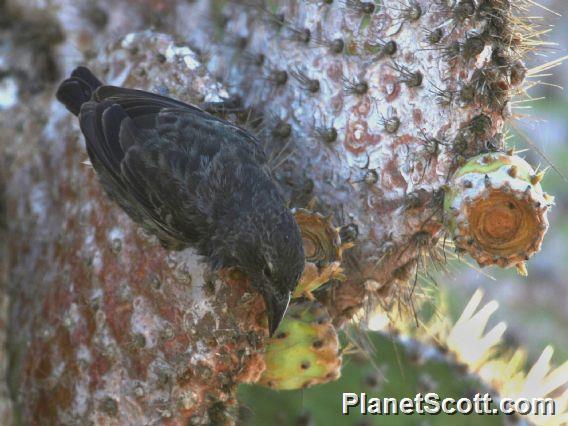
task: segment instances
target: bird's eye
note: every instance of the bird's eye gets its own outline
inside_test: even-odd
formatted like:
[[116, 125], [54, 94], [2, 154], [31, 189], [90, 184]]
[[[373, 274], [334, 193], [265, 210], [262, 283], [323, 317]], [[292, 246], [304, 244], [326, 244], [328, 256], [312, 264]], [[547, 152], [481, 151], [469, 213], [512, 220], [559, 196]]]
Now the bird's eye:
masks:
[[269, 261], [265, 266], [263, 270], [264, 275], [267, 277], [271, 277], [272, 275], [272, 265]]

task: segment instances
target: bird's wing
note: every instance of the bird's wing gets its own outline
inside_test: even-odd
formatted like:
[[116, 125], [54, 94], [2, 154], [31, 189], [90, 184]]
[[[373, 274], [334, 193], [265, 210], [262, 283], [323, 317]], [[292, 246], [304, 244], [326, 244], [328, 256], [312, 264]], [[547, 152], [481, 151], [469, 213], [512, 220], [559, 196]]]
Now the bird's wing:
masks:
[[107, 192], [134, 220], [144, 225], [159, 237], [163, 244], [171, 248], [182, 248], [200, 241], [211, 225], [211, 219], [206, 210], [207, 206], [200, 197], [199, 186], [211, 171], [211, 164], [230, 152], [239, 157], [242, 162], [256, 162], [263, 164], [266, 159], [259, 141], [242, 129], [193, 107], [174, 100], [145, 92], [102, 85], [95, 93], [92, 101], [83, 104], [80, 115], [81, 128], [86, 138], [88, 154]]
[[[143, 127], [152, 128], [155, 124], [151, 117], [166, 111], [175, 115], [180, 114], [183, 118], [182, 124], [187, 127], [186, 131], [191, 132], [191, 125], [203, 132], [207, 131], [214, 135], [230, 136], [231, 143], [239, 144], [241, 149], [248, 150], [257, 163], [264, 164], [267, 160], [261, 143], [247, 131], [238, 126], [204, 111], [197, 107], [163, 96], [143, 91], [113, 86], [100, 86], [94, 93], [93, 97], [96, 102], [111, 102], [120, 105], [130, 118], [138, 118], [136, 125]], [[167, 119], [171, 125], [173, 119]], [[168, 123], [163, 122], [166, 128]]]

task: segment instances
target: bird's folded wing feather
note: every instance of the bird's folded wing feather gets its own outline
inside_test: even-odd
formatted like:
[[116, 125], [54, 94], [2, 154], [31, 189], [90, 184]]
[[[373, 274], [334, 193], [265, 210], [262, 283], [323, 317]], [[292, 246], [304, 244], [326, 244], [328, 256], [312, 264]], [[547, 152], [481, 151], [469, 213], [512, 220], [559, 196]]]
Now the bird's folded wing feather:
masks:
[[244, 163], [255, 162], [261, 165], [267, 162], [260, 142], [242, 129], [192, 106], [167, 98], [145, 92], [102, 85], [94, 94], [93, 100], [84, 104], [80, 113], [81, 128], [86, 138], [88, 154], [108, 193], [136, 221], [144, 225], [158, 236], [164, 245], [174, 248], [181, 248], [196, 243], [211, 224], [206, 202], [199, 198], [200, 190], [215, 166], [230, 152]]

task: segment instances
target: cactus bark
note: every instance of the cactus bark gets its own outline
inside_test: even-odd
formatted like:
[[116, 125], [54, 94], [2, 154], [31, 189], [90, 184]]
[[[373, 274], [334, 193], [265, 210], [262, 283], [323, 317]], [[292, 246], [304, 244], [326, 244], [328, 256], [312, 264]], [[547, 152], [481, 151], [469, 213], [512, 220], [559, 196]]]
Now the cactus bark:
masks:
[[[195, 424], [233, 422], [236, 384], [257, 382], [264, 370], [264, 307], [260, 298], [227, 277], [212, 275], [191, 250], [167, 253], [103, 195], [93, 171], [88, 167], [78, 127], [53, 97], [53, 84], [79, 62], [87, 62], [108, 83], [150, 90], [196, 104], [239, 97], [241, 110], [227, 117], [257, 132], [271, 154], [274, 173], [292, 206], [328, 215], [345, 245], [341, 267], [343, 276], [312, 291], [338, 328], [370, 306], [387, 304], [412, 286], [405, 286], [448, 227], [442, 202], [452, 176], [470, 157], [504, 149], [503, 125], [510, 116], [510, 99], [519, 91], [527, 71], [522, 60], [528, 48], [522, 31], [535, 31], [513, 15], [530, 2], [522, 0], [400, 1], [365, 2], [357, 0], [262, 2], [258, 0], [231, 1], [117, 0], [36, 2], [11, 0], [2, 7], [13, 20], [3, 23], [2, 70], [19, 85], [19, 101], [1, 115], [7, 227], [8, 274], [4, 288], [11, 292], [8, 350], [11, 364], [9, 381], [17, 419], [25, 424], [62, 423], [147, 424], [161, 422], [180, 424], [188, 419]], [[545, 225], [534, 238], [540, 242]]]

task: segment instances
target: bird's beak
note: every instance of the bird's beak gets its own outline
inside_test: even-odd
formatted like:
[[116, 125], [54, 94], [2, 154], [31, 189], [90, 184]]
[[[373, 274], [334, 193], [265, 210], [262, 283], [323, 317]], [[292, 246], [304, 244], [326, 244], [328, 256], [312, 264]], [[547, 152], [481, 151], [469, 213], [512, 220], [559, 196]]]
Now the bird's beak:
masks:
[[272, 337], [282, 320], [287, 310], [290, 301], [291, 295], [289, 292], [283, 295], [278, 293], [265, 292], [264, 299], [267, 311], [268, 322], [269, 330], [269, 336]]

